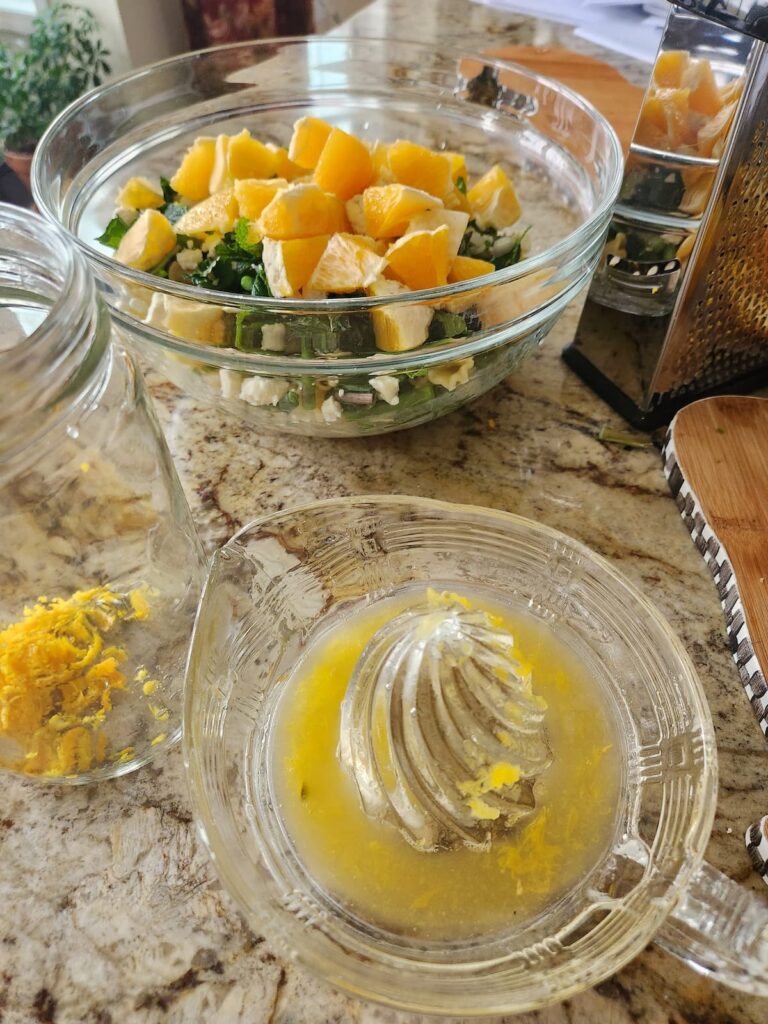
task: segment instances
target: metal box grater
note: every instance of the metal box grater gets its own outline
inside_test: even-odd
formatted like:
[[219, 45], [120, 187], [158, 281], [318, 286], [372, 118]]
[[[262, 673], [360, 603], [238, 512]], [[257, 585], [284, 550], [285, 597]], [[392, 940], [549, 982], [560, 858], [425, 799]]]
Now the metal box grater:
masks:
[[[631, 423], [648, 430], [667, 422], [678, 408], [703, 395], [727, 391], [747, 391], [768, 381], [768, 45], [768, 2], [729, 0], [669, 0], [672, 5], [627, 160], [623, 184], [614, 212], [604, 256], [594, 276], [573, 343], [564, 352], [564, 360]], [[690, 108], [686, 125], [680, 111], [693, 101], [714, 111], [721, 98], [729, 99], [712, 118]], [[675, 94], [674, 78], [679, 64], [689, 85], [687, 98]], [[723, 122], [712, 152], [707, 154], [718, 116]], [[714, 98], [703, 61], [711, 67], [718, 92]]]

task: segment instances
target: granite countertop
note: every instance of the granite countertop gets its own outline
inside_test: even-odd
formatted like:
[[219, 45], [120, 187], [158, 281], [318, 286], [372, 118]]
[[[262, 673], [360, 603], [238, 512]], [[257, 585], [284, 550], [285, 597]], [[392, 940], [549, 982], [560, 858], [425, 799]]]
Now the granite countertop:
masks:
[[[653, 600], [680, 636], [698, 670], [712, 706], [720, 758], [720, 793], [708, 858], [734, 878], [760, 891], [762, 884], [752, 873], [742, 839], [745, 827], [768, 809], [767, 752], [731, 659], [715, 588], [674, 507], [655, 448], [627, 450], [596, 439], [603, 424], [620, 428], [623, 423], [562, 364], [559, 351], [572, 337], [579, 312], [577, 302], [536, 353], [513, 376], [471, 407], [418, 430], [358, 442], [264, 436], [201, 405], [152, 376], [149, 383], [185, 488], [207, 545], [213, 548], [249, 519], [293, 504], [335, 495], [398, 492], [490, 506], [539, 519], [576, 537], [603, 554]], [[4, 778], [0, 814], [0, 1020], [4, 1024], [301, 1024], [410, 1020], [342, 996], [274, 955], [265, 940], [245, 927], [219, 883], [195, 832], [178, 748], [146, 769], [101, 787], [57, 788]], [[768, 1003], [732, 992], [698, 975], [653, 947], [613, 978], [564, 1004], [516, 1019], [522, 1024], [758, 1024], [768, 1018]], [[378, 0], [351, 20], [352, 31], [492, 47], [508, 42], [548, 42], [594, 52], [564, 30], [494, 12], [461, 0]], [[648, 70], [624, 60], [612, 58], [629, 77], [642, 82]]]

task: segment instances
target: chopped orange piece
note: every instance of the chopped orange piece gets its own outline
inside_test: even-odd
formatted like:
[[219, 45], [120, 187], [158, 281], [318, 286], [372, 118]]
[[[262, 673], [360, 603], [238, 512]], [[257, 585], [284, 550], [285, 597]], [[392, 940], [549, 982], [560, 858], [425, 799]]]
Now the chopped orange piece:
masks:
[[318, 160], [314, 173], [315, 183], [325, 191], [336, 195], [341, 199], [346, 200], [363, 191], [372, 181], [375, 173], [372, 160], [368, 149], [362, 141], [337, 128], [333, 128], [328, 137]]
[[315, 268], [307, 284], [308, 288], [314, 291], [347, 293], [356, 291], [367, 287], [381, 275], [387, 263], [380, 251], [382, 247], [369, 237], [345, 233], [337, 233], [330, 239]]
[[188, 149], [179, 167], [170, 180], [171, 187], [178, 193], [191, 202], [196, 203], [208, 197], [209, 193], [209, 184], [214, 162], [215, 138], [201, 137], [194, 141], [193, 145]]
[[690, 110], [712, 117], [718, 113], [723, 105], [723, 100], [709, 61], [704, 58], [691, 63], [683, 74], [682, 85], [690, 90], [689, 100]]
[[449, 159], [451, 167], [451, 176], [454, 183], [461, 177], [466, 185], [469, 177], [464, 156], [457, 152], [445, 150], [442, 154]]
[[269, 178], [276, 174], [277, 164], [277, 157], [273, 150], [251, 136], [249, 130], [245, 129], [230, 139], [227, 157], [228, 172], [233, 180], [244, 178]]
[[213, 195], [233, 185], [233, 179], [229, 173], [228, 162], [228, 153], [231, 137], [225, 134], [219, 134], [215, 140], [213, 165], [208, 188], [209, 194]]
[[496, 164], [467, 191], [467, 198], [475, 220], [480, 227], [492, 227], [500, 229], [514, 224], [520, 216], [521, 208], [514, 187], [500, 165]]
[[164, 204], [165, 200], [161, 187], [144, 177], [133, 177], [127, 181], [118, 194], [116, 202], [117, 207], [125, 207], [140, 210], [151, 208], [158, 208]]
[[268, 282], [273, 295], [280, 297], [295, 297], [309, 280], [329, 241], [328, 234], [313, 237], [281, 241], [270, 239], [263, 239], [263, 261]]
[[681, 87], [683, 74], [689, 66], [691, 58], [687, 50], [669, 50], [659, 54], [654, 67], [653, 78], [656, 84], [662, 88], [672, 88]]
[[673, 152], [678, 151], [682, 146], [695, 144], [697, 136], [696, 126], [691, 122], [689, 98], [691, 90], [680, 88], [658, 90], [657, 96], [663, 106], [667, 124], [666, 132], [668, 143], [668, 148]]
[[390, 273], [412, 290], [417, 290], [431, 288], [446, 284], [450, 260], [449, 247], [449, 228], [444, 225], [432, 231], [418, 231], [410, 232], [391, 245], [386, 254]]
[[325, 192], [312, 183], [291, 186], [277, 193], [262, 211], [257, 227], [263, 236], [281, 240], [312, 237], [321, 234], [331, 234], [346, 230], [348, 223], [343, 202], [335, 196]]
[[468, 225], [469, 215], [460, 211], [439, 208], [417, 214], [409, 223], [408, 232], [427, 230], [431, 231], [446, 224], [449, 230], [449, 255], [454, 258], [458, 253], [460, 246]]
[[[417, 214], [426, 210], [438, 208], [443, 205], [441, 200], [423, 191], [400, 184], [373, 186], [364, 191], [359, 205], [362, 224], [354, 225], [364, 233], [377, 238], [393, 238], [404, 234], [407, 229], [409, 221]], [[356, 205], [353, 199], [351, 209], [354, 210]]]
[[311, 170], [315, 168], [327, 139], [332, 130], [332, 126], [319, 119], [307, 116], [295, 121], [293, 134], [288, 149], [288, 156], [291, 161], [303, 168]]
[[441, 199], [453, 190], [452, 158], [444, 153], [435, 152], [410, 141], [399, 140], [388, 147], [387, 155], [389, 168], [397, 182], [426, 192]]
[[496, 268], [492, 262], [476, 258], [464, 256], [456, 256], [451, 263], [448, 278], [449, 283], [459, 282], [494, 272]]
[[176, 235], [174, 228], [163, 214], [154, 209], [146, 209], [138, 218], [123, 236], [115, 254], [115, 259], [125, 265], [144, 271], [155, 269], [176, 247]]
[[393, 178], [389, 165], [388, 158], [389, 145], [379, 141], [373, 143], [370, 151], [376, 179], [382, 182], [391, 183]]
[[715, 117], [702, 126], [697, 135], [698, 150], [701, 155], [706, 157], [723, 155], [718, 150], [729, 130], [738, 102], [738, 98], [723, 107]]
[[240, 216], [245, 217], [249, 220], [257, 220], [266, 206], [279, 191], [288, 187], [288, 181], [282, 178], [257, 179], [253, 178], [247, 178], [236, 180], [234, 186], [234, 194], [237, 200]]
[[217, 232], [224, 233], [233, 229], [239, 213], [237, 200], [233, 188], [228, 188], [213, 195], [192, 207], [175, 223], [176, 232], [196, 237], [201, 237], [211, 232]]
[[291, 181], [306, 174], [306, 169], [295, 163], [289, 159], [287, 148], [276, 146], [268, 142], [267, 146], [275, 155], [276, 162], [275, 173], [276, 175], [285, 179]]
[[644, 101], [639, 117], [636, 132], [636, 141], [642, 145], [658, 148], [663, 145], [666, 137], [667, 122], [662, 101], [656, 96], [648, 96]]

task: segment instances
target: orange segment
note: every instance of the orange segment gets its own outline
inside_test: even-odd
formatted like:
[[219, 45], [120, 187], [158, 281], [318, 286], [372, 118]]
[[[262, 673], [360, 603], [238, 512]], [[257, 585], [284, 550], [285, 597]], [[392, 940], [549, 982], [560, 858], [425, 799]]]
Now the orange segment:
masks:
[[362, 236], [345, 233], [337, 233], [330, 239], [307, 283], [307, 288], [313, 291], [347, 293], [366, 288], [382, 274], [386, 261], [378, 250], [382, 248], [372, 239]]
[[263, 247], [263, 261], [268, 282], [273, 295], [280, 297], [295, 297], [307, 283], [326, 247], [329, 239], [328, 234], [306, 238], [282, 241], [264, 238]]
[[288, 187], [288, 181], [282, 178], [256, 179], [247, 179], [236, 180], [234, 186], [234, 194], [237, 200], [240, 215], [250, 220], [257, 220], [266, 206], [279, 191]]
[[662, 101], [656, 96], [648, 96], [644, 101], [639, 117], [636, 132], [636, 141], [642, 145], [658, 148], [662, 148], [666, 137], [667, 122]]
[[228, 153], [231, 137], [225, 134], [219, 134], [215, 140], [213, 165], [208, 188], [209, 194], [213, 195], [233, 185], [233, 179], [229, 173], [228, 162]]
[[138, 218], [123, 237], [115, 254], [115, 259], [125, 265], [145, 271], [155, 268], [173, 251], [176, 245], [176, 236], [173, 226], [157, 209], [147, 209]]
[[193, 144], [187, 151], [176, 173], [170, 178], [170, 184], [174, 190], [193, 204], [209, 197], [209, 184], [214, 162], [215, 138], [202, 137], [195, 140]]
[[295, 122], [293, 134], [288, 149], [288, 156], [291, 161], [305, 169], [314, 169], [317, 163], [327, 139], [333, 129], [328, 123], [313, 117], [303, 117]]
[[308, 237], [344, 231], [348, 226], [344, 205], [339, 198], [323, 191], [313, 184], [292, 185], [277, 193], [262, 211], [258, 224], [262, 236], [283, 240]]
[[449, 233], [449, 254], [452, 258], [457, 255], [468, 225], [469, 214], [459, 211], [439, 208], [417, 214], [410, 222], [408, 226], [408, 232], [427, 230], [431, 231], [444, 225], [448, 227]]
[[233, 180], [241, 178], [269, 178], [276, 174], [277, 164], [277, 158], [274, 152], [261, 142], [251, 137], [250, 132], [246, 129], [230, 139], [227, 157], [228, 168], [229, 174]]
[[164, 204], [165, 200], [160, 186], [155, 184], [145, 177], [134, 177], [129, 179], [119, 192], [116, 201], [117, 208], [124, 207], [134, 209], [158, 208]]
[[374, 167], [368, 148], [360, 140], [337, 128], [333, 128], [326, 141], [318, 160], [314, 173], [314, 181], [324, 191], [335, 194], [341, 199], [346, 200], [363, 191], [374, 179]]
[[224, 233], [233, 229], [239, 213], [237, 200], [233, 188], [228, 188], [213, 195], [192, 207], [177, 221], [175, 226], [178, 233], [198, 237], [203, 236], [210, 232], [217, 232]]
[[670, 50], [659, 54], [654, 67], [653, 77], [657, 85], [662, 88], [675, 88], [681, 86], [683, 74], [689, 66], [690, 58], [688, 51], [682, 50]]
[[267, 147], [274, 153], [276, 162], [275, 173], [278, 176], [290, 181], [302, 176], [306, 173], [306, 169], [290, 160], [287, 149], [268, 143]]
[[499, 164], [495, 165], [468, 190], [467, 197], [474, 219], [480, 227], [492, 227], [500, 229], [514, 224], [520, 216], [521, 208], [513, 185]]
[[682, 85], [690, 90], [689, 103], [691, 110], [709, 117], [715, 116], [724, 104], [709, 61], [705, 59], [696, 61], [692, 62], [683, 75]]
[[449, 228], [444, 225], [432, 231], [416, 231], [410, 232], [391, 245], [386, 254], [390, 273], [412, 290], [417, 290], [431, 288], [446, 284], [450, 260], [449, 245]]
[[410, 141], [399, 140], [389, 146], [387, 152], [388, 166], [396, 181], [413, 188], [419, 189], [439, 198], [443, 197], [453, 190], [452, 162], [450, 157], [443, 153], [438, 153]]
[[680, 88], [658, 90], [657, 96], [663, 107], [667, 123], [666, 133], [669, 149], [674, 152], [684, 145], [696, 144], [697, 131], [690, 116], [690, 89]]
[[423, 191], [400, 184], [373, 186], [364, 191], [359, 205], [361, 225], [365, 234], [378, 238], [393, 238], [404, 234], [412, 217], [423, 211], [441, 207], [442, 201]]
[[453, 283], [471, 279], [476, 277], [494, 272], [496, 268], [492, 262], [467, 256], [456, 256], [451, 263], [448, 278], [448, 283]]

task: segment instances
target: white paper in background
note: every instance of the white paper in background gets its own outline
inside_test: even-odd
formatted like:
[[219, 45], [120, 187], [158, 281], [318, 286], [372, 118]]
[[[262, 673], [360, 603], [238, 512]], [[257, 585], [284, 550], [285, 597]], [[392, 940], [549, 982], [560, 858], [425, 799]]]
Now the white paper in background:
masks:
[[601, 18], [584, 22], [575, 28], [575, 34], [584, 40], [650, 64], [654, 63], [661, 40], [664, 21], [648, 15], [641, 7], [618, 6], [611, 8], [607, 5], [603, 5]]

